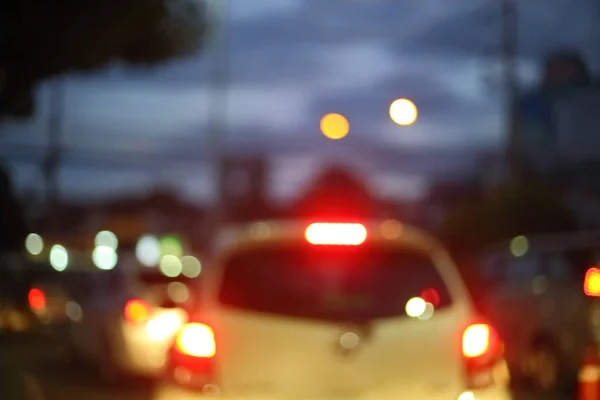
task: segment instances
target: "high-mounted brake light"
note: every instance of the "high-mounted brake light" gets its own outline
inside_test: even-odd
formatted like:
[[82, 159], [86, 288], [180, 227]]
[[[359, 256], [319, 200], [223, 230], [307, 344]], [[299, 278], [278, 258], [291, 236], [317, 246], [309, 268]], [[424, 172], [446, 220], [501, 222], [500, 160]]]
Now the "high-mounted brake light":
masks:
[[151, 306], [144, 301], [135, 299], [136, 300], [130, 300], [126, 303], [124, 311], [125, 317], [128, 322], [139, 324], [145, 323], [149, 320], [151, 312]]
[[176, 348], [180, 353], [194, 357], [205, 358], [213, 357], [216, 353], [216, 347], [214, 333], [210, 326], [200, 323], [187, 323], [180, 330], [176, 339]]
[[594, 297], [600, 297], [600, 268], [594, 267], [590, 267], [587, 271], [585, 275], [583, 288], [584, 292], [587, 296]]
[[43, 310], [46, 306], [46, 296], [42, 290], [36, 288], [32, 288], [28, 294], [28, 302], [31, 309], [35, 311], [39, 311]]
[[362, 224], [356, 223], [313, 223], [306, 228], [305, 235], [307, 241], [312, 244], [319, 245], [360, 245], [367, 239], [367, 230]]

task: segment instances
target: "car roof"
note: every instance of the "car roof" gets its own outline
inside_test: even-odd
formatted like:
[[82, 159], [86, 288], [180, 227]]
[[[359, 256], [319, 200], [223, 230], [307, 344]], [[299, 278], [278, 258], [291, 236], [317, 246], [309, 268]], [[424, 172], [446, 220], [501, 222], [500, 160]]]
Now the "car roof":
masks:
[[[217, 237], [215, 251], [217, 255], [221, 253], [259, 245], [265, 245], [293, 241], [304, 241], [306, 228], [313, 222], [338, 223], [339, 222], [327, 221], [284, 220], [282, 221], [263, 221], [226, 227], [220, 231]], [[359, 222], [367, 229], [369, 242], [389, 243], [418, 248], [426, 252], [444, 249], [439, 241], [431, 235], [420, 229], [403, 223], [397, 220], [371, 220]]]

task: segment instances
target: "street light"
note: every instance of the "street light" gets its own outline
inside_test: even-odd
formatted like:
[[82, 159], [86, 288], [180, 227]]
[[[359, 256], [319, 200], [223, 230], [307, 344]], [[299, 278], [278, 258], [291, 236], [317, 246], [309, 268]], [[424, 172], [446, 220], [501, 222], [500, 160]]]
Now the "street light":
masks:
[[348, 135], [350, 126], [348, 121], [343, 115], [335, 113], [329, 113], [322, 117], [320, 124], [320, 128], [323, 135], [329, 139], [334, 140], [338, 140], [343, 138]]
[[393, 101], [390, 106], [389, 111], [390, 116], [392, 120], [397, 124], [403, 126], [408, 126], [413, 124], [416, 122], [418, 115], [418, 111], [416, 105], [410, 100], [405, 98], [401, 98]]

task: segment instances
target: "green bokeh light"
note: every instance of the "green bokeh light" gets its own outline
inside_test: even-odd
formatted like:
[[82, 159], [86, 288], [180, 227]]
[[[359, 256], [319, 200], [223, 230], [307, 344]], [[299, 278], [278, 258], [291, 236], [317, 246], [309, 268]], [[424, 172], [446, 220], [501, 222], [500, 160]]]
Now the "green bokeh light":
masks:
[[518, 257], [522, 257], [528, 252], [529, 248], [529, 242], [526, 236], [517, 236], [511, 240], [510, 245], [510, 251], [513, 256]]
[[160, 238], [159, 243], [160, 244], [161, 256], [165, 256], [167, 255], [174, 256], [180, 258], [183, 254], [183, 248], [181, 239], [177, 236], [173, 235], [168, 235]]

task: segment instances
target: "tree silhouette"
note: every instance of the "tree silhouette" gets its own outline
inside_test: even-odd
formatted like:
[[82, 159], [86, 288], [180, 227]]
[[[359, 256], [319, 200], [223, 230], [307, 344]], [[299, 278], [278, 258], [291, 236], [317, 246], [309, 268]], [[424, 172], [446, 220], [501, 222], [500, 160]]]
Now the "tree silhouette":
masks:
[[332, 166], [322, 173], [305, 192], [303, 196], [294, 204], [292, 213], [302, 218], [323, 218], [329, 220], [337, 220], [356, 219], [373, 217], [376, 212], [375, 199], [364, 182], [345, 168], [340, 166]]
[[204, 4], [194, 0], [28, 0], [5, 0], [0, 6], [0, 84], [0, 115], [27, 117], [34, 113], [33, 90], [38, 82], [66, 72], [99, 68], [112, 61], [119, 61], [140, 65], [153, 64], [192, 53], [200, 47], [207, 30]]
[[23, 249], [23, 244], [27, 233], [27, 229], [22, 209], [15, 195], [12, 183], [8, 173], [0, 164], [0, 254], [9, 251], [19, 251]]
[[461, 204], [449, 213], [442, 225], [440, 235], [456, 251], [460, 253], [480, 251], [487, 246], [523, 234], [536, 235], [534, 234], [560, 233], [577, 230], [577, 220], [559, 192], [551, 188], [538, 184], [529, 183], [525, 184], [511, 183], [499, 187], [493, 190], [480, 202], [468, 201]]

